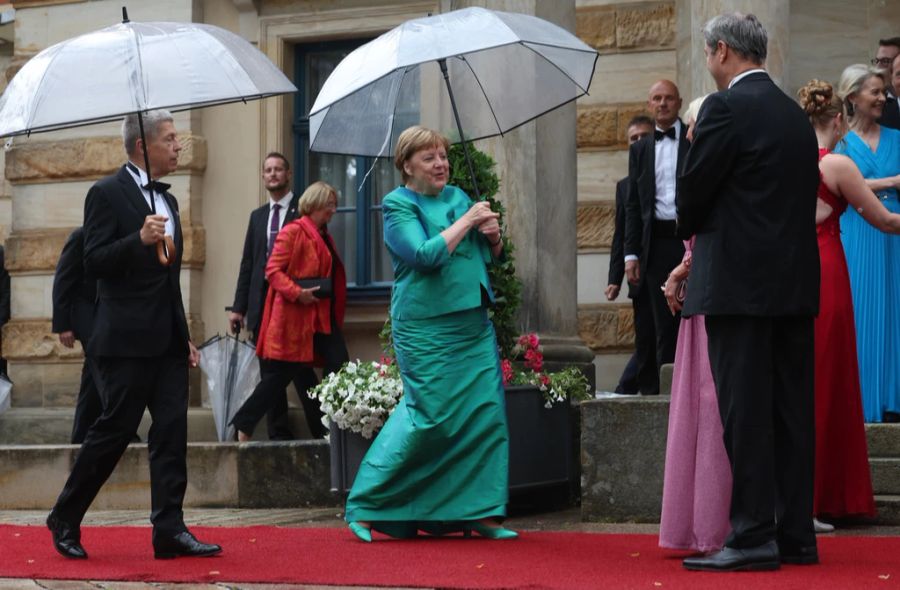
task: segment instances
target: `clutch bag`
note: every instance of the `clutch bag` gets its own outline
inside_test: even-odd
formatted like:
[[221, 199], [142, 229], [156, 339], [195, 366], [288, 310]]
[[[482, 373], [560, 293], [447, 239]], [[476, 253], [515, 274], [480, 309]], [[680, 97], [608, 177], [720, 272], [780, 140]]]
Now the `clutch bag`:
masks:
[[319, 288], [312, 294], [317, 298], [324, 299], [333, 297], [333, 283], [331, 277], [315, 277], [313, 278], [297, 278], [293, 279], [297, 285], [304, 289]]
[[686, 296], [687, 283], [687, 279], [683, 279], [679, 281], [675, 291], [675, 300], [680, 303], [684, 303]]

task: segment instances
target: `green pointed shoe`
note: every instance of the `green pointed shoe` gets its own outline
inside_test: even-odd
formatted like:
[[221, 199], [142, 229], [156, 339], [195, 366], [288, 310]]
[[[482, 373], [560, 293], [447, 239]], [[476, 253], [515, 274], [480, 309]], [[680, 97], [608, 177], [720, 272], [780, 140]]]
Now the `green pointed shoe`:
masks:
[[363, 526], [356, 522], [350, 522], [349, 527], [354, 534], [358, 538], [362, 541], [368, 543], [372, 542], [371, 530], [368, 528]]

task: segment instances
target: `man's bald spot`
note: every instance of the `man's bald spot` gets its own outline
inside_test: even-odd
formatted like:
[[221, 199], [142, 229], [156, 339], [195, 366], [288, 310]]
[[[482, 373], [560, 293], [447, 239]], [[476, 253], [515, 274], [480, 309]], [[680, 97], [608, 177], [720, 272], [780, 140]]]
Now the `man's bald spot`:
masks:
[[678, 87], [671, 81], [663, 78], [652, 85], [648, 93], [648, 97], [652, 97], [655, 93], [662, 92], [672, 93], [676, 98], [680, 98]]

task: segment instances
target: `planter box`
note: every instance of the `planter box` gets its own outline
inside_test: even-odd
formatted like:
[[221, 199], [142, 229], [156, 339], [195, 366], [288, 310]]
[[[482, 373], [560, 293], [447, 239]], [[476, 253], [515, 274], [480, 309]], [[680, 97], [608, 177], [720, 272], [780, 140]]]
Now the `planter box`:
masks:
[[[519, 491], [571, 483], [572, 475], [572, 444], [570, 406], [568, 402], [555, 404], [550, 408], [545, 408], [543, 396], [538, 388], [530, 386], [507, 386], [505, 395], [509, 434], [509, 491]], [[334, 428], [330, 429], [331, 476], [331, 490], [342, 493], [349, 491], [362, 460], [372, 442], [358, 434]]]
[[505, 395], [510, 445], [509, 472], [509, 491], [518, 491], [569, 483], [571, 476], [571, 450], [570, 405], [568, 401], [554, 404], [546, 409], [542, 392], [534, 386], [507, 386]]

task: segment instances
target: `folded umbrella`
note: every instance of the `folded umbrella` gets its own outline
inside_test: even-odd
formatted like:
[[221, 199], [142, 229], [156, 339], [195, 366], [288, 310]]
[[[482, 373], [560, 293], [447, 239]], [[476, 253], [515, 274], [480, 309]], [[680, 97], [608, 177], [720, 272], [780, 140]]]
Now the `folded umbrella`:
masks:
[[250, 343], [231, 335], [216, 335], [199, 347], [201, 354], [199, 365], [206, 377], [210, 402], [216, 426], [218, 440], [222, 442], [234, 440], [235, 432], [234, 427], [230, 423], [236, 413], [251, 394], [260, 380], [259, 365], [254, 346]]

